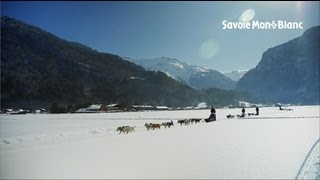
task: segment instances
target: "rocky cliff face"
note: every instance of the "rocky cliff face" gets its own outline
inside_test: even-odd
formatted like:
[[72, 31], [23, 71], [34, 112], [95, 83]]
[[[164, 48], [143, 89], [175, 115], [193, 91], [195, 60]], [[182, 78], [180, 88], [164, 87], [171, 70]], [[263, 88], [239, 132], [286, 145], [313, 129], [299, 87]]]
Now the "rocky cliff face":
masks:
[[264, 52], [261, 60], [256, 67], [245, 74], [239, 81], [236, 86], [236, 90], [241, 91], [246, 91], [257, 96], [262, 100], [266, 102], [281, 102], [292, 103], [315, 104], [319, 104], [319, 68], [320, 64], [319, 49], [319, 39], [320, 25], [309, 29], [301, 36], [281, 45], [271, 48]]

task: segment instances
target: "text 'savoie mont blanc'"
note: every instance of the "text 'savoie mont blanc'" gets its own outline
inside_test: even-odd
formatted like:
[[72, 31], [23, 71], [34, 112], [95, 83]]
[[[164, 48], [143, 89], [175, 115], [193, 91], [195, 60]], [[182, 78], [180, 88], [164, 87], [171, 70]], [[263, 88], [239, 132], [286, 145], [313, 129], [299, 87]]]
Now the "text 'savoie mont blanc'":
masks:
[[241, 30], [250, 29], [262, 29], [260, 30], [269, 29], [303, 29], [303, 22], [292, 22], [279, 20], [277, 21], [274, 20], [269, 22], [262, 22], [255, 20], [248, 22], [228, 22], [227, 20], [223, 20], [222, 23], [222, 29], [225, 30], [233, 30], [237, 29]]

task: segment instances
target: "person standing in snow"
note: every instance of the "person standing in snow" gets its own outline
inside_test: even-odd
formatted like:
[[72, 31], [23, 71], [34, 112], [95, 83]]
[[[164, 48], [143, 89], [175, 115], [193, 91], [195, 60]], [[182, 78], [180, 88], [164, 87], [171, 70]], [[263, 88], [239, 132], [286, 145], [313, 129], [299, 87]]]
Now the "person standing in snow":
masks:
[[239, 117], [245, 117], [245, 110], [246, 109], [242, 108], [242, 115]]
[[260, 107], [256, 106], [256, 114], [254, 115], [259, 115], [259, 108]]

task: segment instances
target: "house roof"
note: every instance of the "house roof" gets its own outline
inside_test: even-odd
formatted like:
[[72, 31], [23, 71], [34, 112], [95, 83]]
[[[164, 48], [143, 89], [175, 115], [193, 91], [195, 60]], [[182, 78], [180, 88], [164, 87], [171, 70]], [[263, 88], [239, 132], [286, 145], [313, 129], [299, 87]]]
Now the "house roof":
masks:
[[133, 105], [133, 107], [138, 108], [153, 108], [153, 106], [149, 105]]
[[91, 110], [97, 110], [101, 108], [102, 104], [93, 104], [88, 107], [84, 109]]
[[157, 109], [170, 109], [166, 106], [156, 106]]
[[107, 105], [107, 107], [114, 107], [118, 105], [119, 104], [111, 104]]

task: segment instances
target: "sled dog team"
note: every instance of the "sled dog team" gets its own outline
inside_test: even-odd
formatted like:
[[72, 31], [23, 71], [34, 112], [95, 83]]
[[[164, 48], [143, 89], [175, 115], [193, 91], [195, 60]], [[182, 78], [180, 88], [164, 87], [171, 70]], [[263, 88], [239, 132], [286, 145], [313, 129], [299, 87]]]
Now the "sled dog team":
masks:
[[[172, 120], [169, 122], [164, 122], [160, 124], [158, 123], [145, 123], [145, 126], [148, 131], [151, 130], [160, 129], [161, 127], [162, 126], [166, 128], [168, 127], [169, 128], [174, 125], [173, 121]], [[177, 123], [181, 125], [179, 126], [185, 125], [189, 125], [194, 123], [196, 124], [201, 122], [202, 120], [202, 119], [195, 118], [192, 118], [188, 119], [178, 120]], [[116, 130], [120, 132], [119, 134], [124, 133], [122, 134], [127, 134], [130, 132], [134, 132], [136, 127], [128, 126], [122, 126], [117, 128], [118, 129]], [[207, 123], [216, 121], [216, 111], [214, 107], [212, 107], [210, 111], [211, 111], [209, 118], [205, 119], [203, 119], [203, 121]], [[256, 113], [245, 113], [245, 108], [242, 108], [241, 112], [243, 113], [241, 115], [237, 115], [236, 114], [237, 118], [242, 118], [246, 116], [246, 115], [251, 116], [258, 116], [259, 114], [259, 107], [255, 107]], [[235, 118], [235, 115], [228, 114], [226, 117], [229, 119], [231, 119]], [[280, 110], [283, 110], [281, 108], [280, 106]], [[291, 110], [293, 109], [288, 109]]]
[[180, 126], [185, 125], [187, 125], [195, 123], [198, 123], [203, 119], [191, 118], [190, 119], [178, 120], [178, 124], [180, 124]]
[[[160, 129], [162, 125], [165, 128], [169, 128], [174, 125], [173, 121], [171, 120], [170, 122], [154, 123], [145, 123], [145, 126], [148, 131], [151, 130]], [[134, 132], [136, 127], [134, 126], [121, 126], [116, 129], [117, 132], [118, 130], [119, 134], [126, 134]], [[178, 120], [178, 124], [180, 124], [180, 126], [185, 125], [187, 125], [195, 123], [198, 123], [203, 119], [191, 118], [190, 119]]]
[[153, 129], [152, 130], [156, 129], [160, 129], [162, 125], [163, 126], [166, 128], [168, 127], [169, 128], [172, 126], [174, 126], [174, 124], [172, 120], [169, 122], [164, 122], [160, 124], [154, 123], [145, 123], [145, 126], [147, 130]]
[[[169, 122], [164, 122], [160, 124], [156, 123], [145, 123], [145, 126], [148, 131], [151, 129], [153, 129], [151, 130], [160, 129], [162, 125], [163, 126], [166, 128], [168, 127], [169, 128], [174, 125], [174, 124], [172, 120]], [[178, 120], [178, 124], [180, 124], [180, 126], [185, 125], [189, 125], [194, 123], [198, 123], [203, 119], [192, 118], [188, 119]], [[119, 131], [119, 134], [123, 133], [124, 134], [128, 134], [129, 132], [133, 132], [135, 131], [135, 127], [127, 126], [120, 126], [122, 127], [118, 127], [116, 131]], [[211, 109], [211, 113], [209, 117], [210, 118], [204, 119], [204, 122], [211, 122], [216, 121], [216, 112], [215, 108], [212, 107]]]

